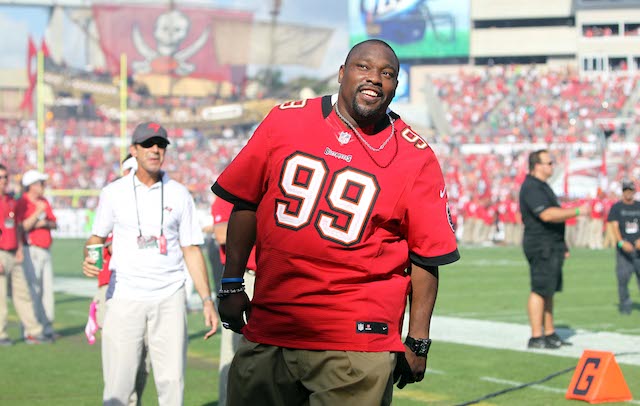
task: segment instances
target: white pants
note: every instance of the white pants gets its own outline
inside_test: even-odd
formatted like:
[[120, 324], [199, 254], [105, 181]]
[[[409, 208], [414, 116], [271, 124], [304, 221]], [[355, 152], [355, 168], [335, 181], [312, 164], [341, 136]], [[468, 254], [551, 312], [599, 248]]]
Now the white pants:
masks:
[[104, 387], [103, 398], [103, 405], [127, 405], [134, 390], [138, 370], [143, 354], [145, 331], [148, 335], [148, 349], [158, 395], [158, 405], [163, 406], [183, 405], [184, 377], [186, 362], [187, 336], [187, 327], [184, 289], [181, 289], [170, 297], [155, 301], [138, 301], [127, 299], [113, 298], [107, 301], [107, 311], [103, 328], [102, 353]]
[[[219, 366], [219, 397], [217, 405], [220, 406], [226, 406], [229, 368], [242, 339], [243, 335], [235, 333], [231, 330], [222, 328], [221, 344]], [[254, 289], [255, 277], [255, 273], [252, 271], [247, 271], [244, 275], [245, 290], [249, 298], [252, 299]]]
[[24, 246], [24, 269], [25, 275], [30, 285], [36, 316], [44, 328], [44, 334], [53, 334], [53, 324], [55, 316], [54, 304], [53, 274], [51, 254], [49, 250], [32, 245], [28, 246]]

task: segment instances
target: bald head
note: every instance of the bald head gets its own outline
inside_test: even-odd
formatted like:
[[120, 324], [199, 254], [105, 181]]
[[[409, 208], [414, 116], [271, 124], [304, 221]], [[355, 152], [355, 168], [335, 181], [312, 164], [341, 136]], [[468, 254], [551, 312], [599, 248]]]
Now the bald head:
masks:
[[399, 70], [399, 61], [395, 52], [389, 44], [384, 41], [377, 39], [370, 39], [359, 43], [353, 46], [347, 55], [344, 64], [346, 66], [353, 55], [357, 53], [362, 49], [369, 46], [374, 45], [381, 45], [387, 48], [393, 55], [395, 60], [396, 66], [395, 65], [396, 70]]

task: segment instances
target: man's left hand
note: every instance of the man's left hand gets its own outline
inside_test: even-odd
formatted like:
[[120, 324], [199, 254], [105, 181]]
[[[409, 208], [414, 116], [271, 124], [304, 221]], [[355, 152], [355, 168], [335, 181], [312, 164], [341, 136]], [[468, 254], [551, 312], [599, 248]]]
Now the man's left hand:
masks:
[[397, 387], [401, 389], [408, 384], [423, 381], [426, 369], [427, 357], [419, 357], [405, 345], [405, 353], [398, 353], [396, 365], [394, 372], [394, 383], [397, 383]]
[[203, 313], [205, 321], [205, 325], [211, 329], [205, 334], [204, 339], [206, 340], [216, 333], [218, 324], [218, 320], [216, 312], [212, 300], [206, 300], [203, 304]]
[[245, 325], [244, 316], [245, 312], [248, 321], [251, 313], [251, 303], [245, 291], [233, 294], [232, 294], [220, 300], [218, 309], [222, 323], [224, 328], [227, 328], [239, 334], [242, 334], [242, 329]]

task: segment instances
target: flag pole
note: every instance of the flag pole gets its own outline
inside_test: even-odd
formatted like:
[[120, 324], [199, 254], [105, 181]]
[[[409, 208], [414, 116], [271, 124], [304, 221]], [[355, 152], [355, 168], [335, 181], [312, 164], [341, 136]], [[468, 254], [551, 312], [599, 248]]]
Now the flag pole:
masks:
[[128, 78], [127, 69], [127, 56], [123, 52], [120, 57], [120, 138], [120, 165], [122, 171], [122, 162], [126, 156], [127, 152], [127, 112], [127, 105], [128, 87], [127, 76]]
[[37, 167], [40, 172], [44, 172], [44, 115], [44, 102], [43, 98], [44, 94], [44, 83], [43, 79], [44, 67], [44, 55], [42, 50], [37, 51], [37, 65], [36, 88], [36, 114], [37, 136]]

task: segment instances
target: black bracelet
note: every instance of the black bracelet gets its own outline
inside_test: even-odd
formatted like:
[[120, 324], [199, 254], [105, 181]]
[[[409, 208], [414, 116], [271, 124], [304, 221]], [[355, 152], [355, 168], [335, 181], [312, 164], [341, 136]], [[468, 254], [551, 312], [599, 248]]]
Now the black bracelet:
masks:
[[221, 299], [225, 298], [230, 295], [240, 293], [245, 291], [245, 288], [243, 284], [240, 288], [230, 289], [220, 289], [217, 295], [217, 299]]

